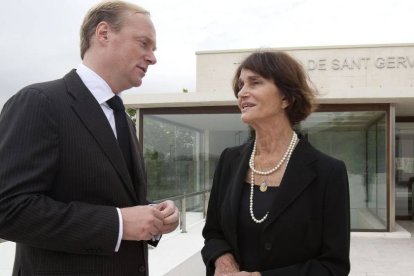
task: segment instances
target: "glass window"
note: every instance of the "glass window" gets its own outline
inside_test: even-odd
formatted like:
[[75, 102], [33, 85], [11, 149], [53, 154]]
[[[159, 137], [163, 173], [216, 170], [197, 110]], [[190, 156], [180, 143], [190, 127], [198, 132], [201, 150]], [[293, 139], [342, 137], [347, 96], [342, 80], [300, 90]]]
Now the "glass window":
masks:
[[[215, 169], [221, 153], [227, 147], [239, 145], [245, 142], [249, 137], [248, 128], [240, 120], [240, 114], [156, 114], [156, 115], [143, 115], [143, 152], [147, 170], [148, 190], [148, 197], [152, 200], [158, 200], [179, 196], [176, 200], [177, 205], [185, 208], [186, 212], [187, 225], [203, 218], [208, 198], [208, 193], [203, 193], [211, 188], [212, 181]], [[182, 196], [187, 194], [184, 202]]]
[[318, 112], [311, 114], [308, 119], [300, 125], [300, 131], [305, 134], [311, 144], [323, 152], [344, 161], [347, 167], [350, 189], [351, 223], [351, 228], [360, 230], [367, 229], [387, 230], [387, 212], [386, 165], [386, 111], [355, 111], [353, 112]]
[[[213, 106], [210, 110], [205, 108], [202, 114], [147, 114], [143, 111], [143, 150], [147, 169], [148, 187], [148, 195], [151, 200], [158, 200], [190, 194], [185, 203], [185, 209], [189, 212], [201, 212], [196, 217], [201, 218], [207, 200], [203, 191], [208, 191], [211, 187], [215, 168], [222, 150], [227, 147], [239, 145], [245, 142], [249, 136], [248, 127], [242, 123], [238, 113], [210, 114], [216, 112]], [[297, 126], [297, 130], [317, 148], [322, 151], [345, 162], [348, 170], [349, 177], [351, 208], [351, 228], [355, 230], [387, 230], [387, 218], [386, 123], [386, 111], [354, 111], [352, 112], [315, 112], [308, 119]], [[185, 113], [178, 108], [175, 112]]]

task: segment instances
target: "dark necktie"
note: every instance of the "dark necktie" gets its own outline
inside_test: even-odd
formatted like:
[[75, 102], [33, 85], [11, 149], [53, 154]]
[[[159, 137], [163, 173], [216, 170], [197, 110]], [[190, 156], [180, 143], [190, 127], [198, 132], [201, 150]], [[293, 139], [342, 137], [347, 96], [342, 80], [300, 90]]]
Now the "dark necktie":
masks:
[[110, 108], [113, 110], [114, 114], [116, 128], [118, 144], [124, 157], [125, 161], [131, 177], [132, 177], [132, 160], [130, 144], [130, 137], [129, 139], [130, 134], [128, 125], [124, 106], [120, 97], [119, 96], [115, 96], [108, 100], [107, 102]]

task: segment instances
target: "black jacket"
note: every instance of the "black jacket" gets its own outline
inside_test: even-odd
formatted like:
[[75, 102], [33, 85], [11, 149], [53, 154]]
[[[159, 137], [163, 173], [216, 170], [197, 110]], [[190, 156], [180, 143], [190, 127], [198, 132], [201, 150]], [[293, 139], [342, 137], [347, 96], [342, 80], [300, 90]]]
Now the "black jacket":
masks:
[[17, 243], [13, 275], [99, 275], [103, 276], [122, 275], [147, 275], [147, 242], [122, 241], [119, 252], [114, 253], [119, 231], [119, 221], [116, 207], [126, 207], [146, 203], [145, 177], [142, 158], [132, 123], [130, 120], [131, 144], [134, 167], [134, 176], [132, 181], [113, 132], [100, 106], [73, 69], [63, 79], [32, 85], [25, 88], [10, 99], [4, 106], [0, 119], [0, 237]]
[[[350, 268], [349, 254], [350, 238], [350, 212], [348, 178], [344, 163], [320, 152], [315, 149], [307, 142], [301, 139], [293, 152], [280, 185], [278, 194], [270, 210], [269, 215], [264, 224], [264, 230], [261, 237], [262, 263], [266, 269], [260, 273], [264, 276], [341, 276], [348, 275]], [[207, 213], [206, 224], [203, 230], [205, 244], [201, 253], [207, 269], [207, 275], [214, 275], [214, 262], [223, 253], [232, 252], [238, 261], [239, 255], [237, 221], [242, 187], [248, 168], [248, 163], [252, 150], [252, 141], [241, 146], [227, 149], [223, 151], [216, 170]]]

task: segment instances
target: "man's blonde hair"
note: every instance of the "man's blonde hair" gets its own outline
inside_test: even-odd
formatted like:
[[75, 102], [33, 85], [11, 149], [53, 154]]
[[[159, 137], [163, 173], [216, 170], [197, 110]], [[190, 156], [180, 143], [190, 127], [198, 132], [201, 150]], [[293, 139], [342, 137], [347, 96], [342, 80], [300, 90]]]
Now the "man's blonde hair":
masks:
[[106, 21], [110, 26], [110, 27], [116, 31], [119, 31], [126, 14], [129, 12], [132, 13], [138, 13], [149, 14], [149, 12], [143, 8], [137, 5], [130, 3], [122, 1], [104, 1], [91, 8], [86, 15], [82, 24], [80, 32], [80, 47], [81, 59], [83, 59], [86, 51], [89, 49], [91, 43], [91, 39], [95, 33], [97, 25], [101, 22]]

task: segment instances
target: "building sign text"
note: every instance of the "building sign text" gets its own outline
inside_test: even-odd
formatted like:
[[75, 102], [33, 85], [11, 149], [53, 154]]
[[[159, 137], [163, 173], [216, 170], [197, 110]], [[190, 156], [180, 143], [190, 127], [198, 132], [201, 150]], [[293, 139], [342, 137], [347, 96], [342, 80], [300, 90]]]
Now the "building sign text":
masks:
[[308, 71], [313, 71], [317, 70], [321, 71], [332, 70], [336, 71], [341, 70], [366, 70], [371, 68], [382, 69], [405, 69], [414, 68], [414, 57], [402, 56], [390, 56], [386, 57], [379, 57], [375, 58], [365, 57], [356, 58], [352, 57], [342, 58], [324, 59], [308, 59], [305, 65]]

